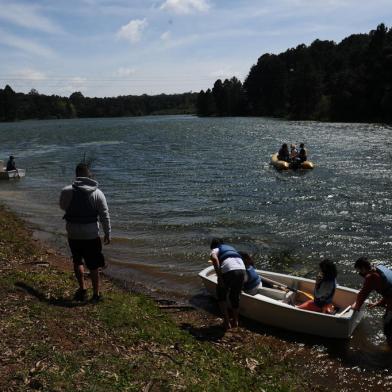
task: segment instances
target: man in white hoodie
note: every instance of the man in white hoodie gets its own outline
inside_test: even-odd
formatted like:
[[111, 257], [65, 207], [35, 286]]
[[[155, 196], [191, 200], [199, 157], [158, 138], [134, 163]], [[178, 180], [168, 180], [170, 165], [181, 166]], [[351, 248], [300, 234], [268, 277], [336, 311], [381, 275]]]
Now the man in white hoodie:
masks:
[[92, 302], [98, 302], [101, 300], [99, 269], [105, 266], [105, 261], [102, 251], [102, 247], [101, 240], [99, 236], [99, 222], [101, 223], [104, 233], [104, 243], [109, 245], [111, 228], [109, 212], [105, 196], [102, 191], [98, 189], [98, 183], [94, 180], [90, 178], [91, 174], [88, 165], [84, 163], [79, 163], [76, 168], [76, 178], [72, 185], [67, 186], [61, 191], [60, 200], [60, 208], [65, 211], [66, 229], [73, 260], [75, 276], [79, 284], [79, 288], [74, 295], [74, 299], [80, 301], [85, 301], [87, 298], [87, 291], [84, 278], [84, 263], [90, 271], [93, 289], [93, 293]]

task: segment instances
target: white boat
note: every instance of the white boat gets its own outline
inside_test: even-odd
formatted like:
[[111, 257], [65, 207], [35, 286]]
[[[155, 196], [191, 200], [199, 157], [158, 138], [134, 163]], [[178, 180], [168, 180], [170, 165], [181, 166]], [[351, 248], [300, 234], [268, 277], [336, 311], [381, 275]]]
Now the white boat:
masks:
[[[273, 288], [260, 287], [256, 295], [250, 295], [242, 292], [240, 300], [240, 314], [248, 318], [264, 324], [298, 332], [332, 338], [349, 338], [363, 317], [363, 310], [356, 312], [348, 307], [355, 302], [358, 291], [346, 287], [338, 286], [332, 302], [339, 311], [334, 315], [299, 309], [289, 303], [303, 302], [308, 299], [299, 292], [287, 292]], [[309, 293], [313, 292], [315, 281], [309, 279], [265, 271], [257, 270], [258, 274], [265, 278], [273, 280], [289, 287]], [[201, 271], [199, 275], [209, 293], [214, 296], [216, 292], [217, 278], [214, 267], [210, 266]]]
[[25, 169], [20, 169], [8, 171], [5, 170], [5, 167], [2, 172], [0, 169], [0, 179], [7, 180], [15, 178], [20, 178], [25, 177], [26, 172]]

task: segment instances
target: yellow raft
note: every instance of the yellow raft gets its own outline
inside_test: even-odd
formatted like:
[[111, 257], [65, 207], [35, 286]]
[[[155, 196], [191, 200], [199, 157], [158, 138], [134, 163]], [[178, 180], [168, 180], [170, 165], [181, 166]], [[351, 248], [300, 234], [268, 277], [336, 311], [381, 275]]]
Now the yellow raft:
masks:
[[[276, 169], [281, 170], [287, 170], [292, 168], [290, 163], [285, 161], [279, 160], [278, 159], [278, 153], [276, 153], [271, 156], [271, 163]], [[298, 168], [301, 169], [312, 169], [314, 168], [314, 164], [310, 161], [309, 162], [308, 160], [301, 163]]]

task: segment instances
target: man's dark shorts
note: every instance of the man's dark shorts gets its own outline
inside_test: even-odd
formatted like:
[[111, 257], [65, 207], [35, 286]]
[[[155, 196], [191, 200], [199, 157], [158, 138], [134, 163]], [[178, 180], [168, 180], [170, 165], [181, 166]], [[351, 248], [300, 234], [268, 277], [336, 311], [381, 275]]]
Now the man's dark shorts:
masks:
[[96, 239], [81, 240], [69, 239], [68, 240], [72, 255], [74, 265], [83, 265], [83, 260], [89, 270], [94, 270], [105, 266], [105, 261], [104, 257], [102, 253], [102, 245], [101, 240], [98, 236]]
[[228, 272], [221, 275], [221, 279], [218, 279], [218, 284], [216, 289], [217, 297], [218, 301], [225, 301], [228, 293], [230, 302], [233, 309], [237, 309], [239, 306], [239, 300], [245, 276], [245, 270], [232, 270]]

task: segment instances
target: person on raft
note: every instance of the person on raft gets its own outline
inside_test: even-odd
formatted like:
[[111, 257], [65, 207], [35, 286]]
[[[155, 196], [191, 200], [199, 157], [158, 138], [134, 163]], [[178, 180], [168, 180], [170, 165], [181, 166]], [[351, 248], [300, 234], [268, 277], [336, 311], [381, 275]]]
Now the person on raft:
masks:
[[314, 292], [314, 300], [309, 300], [297, 306], [297, 308], [316, 312], [329, 313], [333, 313], [333, 308], [332, 301], [336, 288], [337, 284], [336, 280], [337, 274], [337, 270], [336, 266], [333, 262], [328, 259], [325, 259], [319, 263], [319, 268], [320, 270], [317, 276], [316, 281]]
[[306, 161], [307, 159], [307, 152], [305, 148], [304, 143], [301, 143], [300, 146], [300, 148], [298, 156], [300, 163], [302, 163]]
[[368, 308], [373, 308], [377, 306], [384, 307], [386, 311], [383, 318], [383, 326], [384, 334], [386, 337], [388, 345], [392, 347], [392, 270], [382, 265], [378, 265], [377, 267], [373, 266], [366, 257], [361, 257], [355, 261], [354, 267], [359, 274], [365, 279], [362, 287], [357, 296], [356, 302], [352, 306], [353, 311], [359, 311], [365, 301], [372, 291], [379, 293], [383, 297], [379, 300], [368, 304]]
[[[218, 279], [216, 293], [218, 301], [224, 320], [223, 328], [228, 329], [238, 327], [239, 307], [239, 300], [245, 276], [245, 265], [239, 253], [236, 249], [228, 245], [224, 244], [222, 239], [218, 238], [214, 238], [211, 242], [210, 247], [211, 248], [210, 259], [212, 262]], [[233, 317], [231, 321], [230, 319], [226, 299], [228, 293]]]
[[289, 162], [290, 162], [290, 154], [288, 148], [288, 146], [285, 142], [281, 147], [278, 153], [278, 160]]
[[291, 162], [295, 162], [298, 158], [298, 151], [295, 144], [291, 144], [290, 149], [290, 155], [289, 153], [290, 160]]

